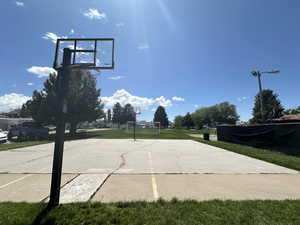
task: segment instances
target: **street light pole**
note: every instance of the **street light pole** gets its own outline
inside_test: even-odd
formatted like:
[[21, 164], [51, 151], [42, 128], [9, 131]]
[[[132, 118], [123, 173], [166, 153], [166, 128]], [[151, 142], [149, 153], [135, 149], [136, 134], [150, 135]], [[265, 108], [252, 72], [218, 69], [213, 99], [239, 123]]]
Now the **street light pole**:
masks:
[[261, 77], [263, 73], [272, 74], [276, 74], [281, 72], [278, 70], [273, 70], [271, 71], [267, 71], [263, 72], [257, 71], [253, 71], [251, 72], [253, 76], [258, 77], [259, 89], [260, 106], [260, 110], [262, 121], [264, 122], [263, 105], [262, 87]]
[[260, 106], [260, 110], [262, 121], [264, 121], [263, 107], [263, 103], [262, 88], [261, 78], [261, 74], [258, 70], [257, 74], [259, 86]]

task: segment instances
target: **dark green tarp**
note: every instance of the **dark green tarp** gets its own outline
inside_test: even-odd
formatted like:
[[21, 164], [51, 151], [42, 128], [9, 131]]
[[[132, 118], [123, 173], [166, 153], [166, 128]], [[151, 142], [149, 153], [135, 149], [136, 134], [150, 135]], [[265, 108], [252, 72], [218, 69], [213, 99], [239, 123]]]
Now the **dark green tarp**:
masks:
[[291, 147], [295, 148], [299, 147], [299, 153], [300, 151], [300, 123], [288, 123], [284, 124], [268, 124], [260, 125], [240, 126], [222, 125], [217, 127], [218, 140], [222, 141], [231, 142], [235, 143], [248, 145], [256, 147], [273, 146], [278, 147], [282, 146], [287, 147]]

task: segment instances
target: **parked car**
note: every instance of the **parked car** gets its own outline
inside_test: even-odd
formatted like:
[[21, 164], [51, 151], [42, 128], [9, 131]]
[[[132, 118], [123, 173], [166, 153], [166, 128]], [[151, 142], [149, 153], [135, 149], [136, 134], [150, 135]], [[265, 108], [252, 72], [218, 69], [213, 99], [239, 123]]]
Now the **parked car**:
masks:
[[7, 138], [8, 140], [7, 136], [7, 132], [3, 131], [0, 129], [0, 144], [7, 142]]
[[48, 139], [49, 131], [49, 129], [44, 127], [39, 123], [35, 122], [24, 122], [24, 123], [17, 125], [13, 126], [9, 131], [8, 136], [8, 140], [11, 140], [15, 138], [16, 137], [19, 141], [30, 140], [35, 140]]

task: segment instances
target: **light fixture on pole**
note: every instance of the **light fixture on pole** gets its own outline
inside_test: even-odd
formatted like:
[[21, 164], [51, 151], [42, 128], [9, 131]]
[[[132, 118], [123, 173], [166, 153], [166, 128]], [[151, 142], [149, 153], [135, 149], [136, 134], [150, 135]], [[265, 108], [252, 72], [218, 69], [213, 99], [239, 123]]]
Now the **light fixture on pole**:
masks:
[[263, 103], [262, 92], [262, 88], [261, 75], [264, 74], [276, 74], [280, 73], [280, 70], [273, 70], [271, 71], [266, 71], [262, 72], [258, 71], [252, 71], [251, 74], [256, 77], [258, 77], [259, 87], [260, 109], [262, 121], [264, 122], [263, 109]]

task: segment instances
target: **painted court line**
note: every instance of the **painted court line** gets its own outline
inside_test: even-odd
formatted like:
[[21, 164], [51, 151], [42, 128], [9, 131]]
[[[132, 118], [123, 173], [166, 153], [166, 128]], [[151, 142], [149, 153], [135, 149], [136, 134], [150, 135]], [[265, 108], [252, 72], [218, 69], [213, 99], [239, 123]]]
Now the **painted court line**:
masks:
[[152, 156], [151, 152], [148, 152], [149, 164], [150, 164], [151, 176], [152, 185], [153, 195], [155, 201], [159, 199], [159, 193], [158, 191], [156, 179], [154, 174], [153, 165]]
[[30, 174], [26, 175], [22, 177], [12, 181], [8, 183], [1, 186], [0, 185], [0, 189], [1, 189], [10, 185], [18, 182], [28, 177], [33, 176], [33, 174]]
[[100, 186], [105, 180], [107, 178], [108, 174], [81, 174], [69, 183], [64, 186], [61, 190], [60, 199], [60, 203], [82, 202], [87, 201], [89, 200], [91, 196], [95, 193]]
[[[34, 175], [36, 174], [28, 174], [22, 177], [12, 181], [8, 183], [1, 186], [0, 185], [0, 189], [4, 188], [10, 185], [18, 182]], [[39, 173], [46, 169], [47, 168], [44, 168], [40, 170], [36, 173]]]

